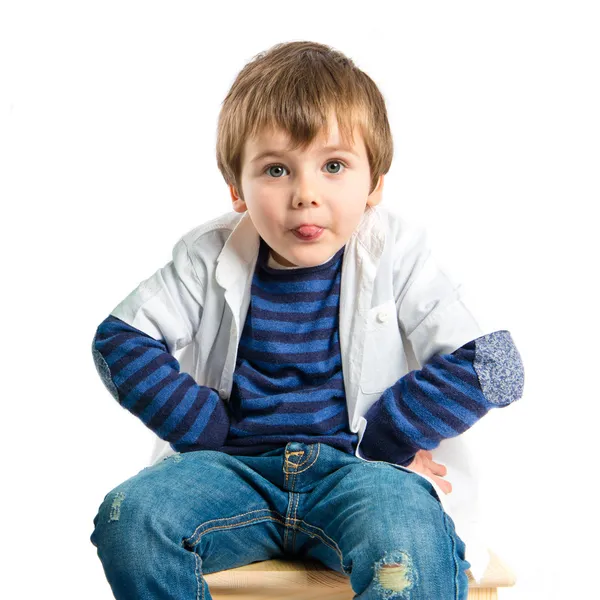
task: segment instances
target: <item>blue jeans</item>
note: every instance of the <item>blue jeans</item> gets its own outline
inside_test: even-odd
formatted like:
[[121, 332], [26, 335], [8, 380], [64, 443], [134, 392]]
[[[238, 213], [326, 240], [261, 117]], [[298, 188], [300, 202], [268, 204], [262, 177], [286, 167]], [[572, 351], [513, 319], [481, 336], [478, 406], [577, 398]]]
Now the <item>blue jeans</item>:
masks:
[[95, 545], [114, 596], [119, 600], [177, 599], [208, 600], [212, 598], [203, 575], [277, 557], [311, 557], [348, 576], [356, 599], [466, 600], [468, 591], [464, 542], [457, 536], [452, 519], [444, 512], [433, 486], [421, 476], [385, 462], [368, 462], [321, 443], [307, 444], [292, 441], [284, 447], [256, 456], [235, 456], [207, 450], [172, 455], [136, 474], [106, 495], [95, 518], [91, 542]]

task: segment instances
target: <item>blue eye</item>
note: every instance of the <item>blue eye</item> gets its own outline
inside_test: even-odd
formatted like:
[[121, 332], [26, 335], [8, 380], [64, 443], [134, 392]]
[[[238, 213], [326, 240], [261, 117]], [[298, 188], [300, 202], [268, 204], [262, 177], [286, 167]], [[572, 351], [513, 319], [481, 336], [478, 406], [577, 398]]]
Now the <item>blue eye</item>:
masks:
[[[284, 167], [280, 165], [271, 165], [266, 168], [265, 172], [269, 172], [271, 168], [272, 169], [276, 168], [279, 169], [283, 169]], [[276, 176], [275, 178], [280, 178]]]
[[[273, 164], [265, 167], [264, 173], [268, 173], [272, 169], [287, 169], [283, 165], [279, 164]], [[342, 165], [346, 169], [346, 165], [342, 161], [338, 160], [331, 160], [326, 163], [328, 165], [332, 164], [337, 165]], [[336, 174], [341, 173], [339, 169], [335, 171], [327, 171], [331, 174]], [[278, 175], [272, 178], [280, 178]], [[274, 173], [269, 173], [272, 175]]]
[[[327, 165], [333, 164], [336, 165], [340, 165], [341, 167], [342, 163], [340, 161], [332, 160], [327, 163]], [[335, 171], [334, 174], [339, 172], [340, 171]]]

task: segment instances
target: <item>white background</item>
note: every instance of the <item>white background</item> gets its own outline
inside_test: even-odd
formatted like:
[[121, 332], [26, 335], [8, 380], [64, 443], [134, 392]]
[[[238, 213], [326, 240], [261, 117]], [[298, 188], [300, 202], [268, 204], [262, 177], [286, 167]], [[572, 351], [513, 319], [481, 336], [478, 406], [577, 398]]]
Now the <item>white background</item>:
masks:
[[131, 290], [171, 259], [172, 246], [187, 230], [230, 209], [230, 199], [215, 160], [216, 123], [220, 105], [237, 73], [253, 56], [279, 42], [310, 39], [343, 51], [374, 79], [386, 98], [395, 144], [394, 164], [385, 181], [384, 202], [407, 218], [427, 225], [438, 256], [465, 286], [479, 310], [511, 332], [523, 359], [526, 373], [525, 394], [517, 404], [492, 412], [470, 430], [486, 466], [481, 479], [489, 544], [517, 573], [518, 586], [499, 592], [502, 600], [592, 597], [599, 557], [594, 441], [598, 427], [597, 341], [598, 337], [598, 221], [600, 146], [600, 21], [596, 2], [563, 1], [443, 2], [278, 2], [218, 3], [212, 9], [197, 2], [2, 2], [0, 10], [0, 170], [2, 269], [2, 489], [1, 501], [2, 597], [17, 598], [109, 599], [112, 595], [90, 537], [96, 512], [106, 493], [149, 463], [153, 437], [143, 424], [116, 403], [102, 385], [93, 365], [90, 347], [96, 327]]

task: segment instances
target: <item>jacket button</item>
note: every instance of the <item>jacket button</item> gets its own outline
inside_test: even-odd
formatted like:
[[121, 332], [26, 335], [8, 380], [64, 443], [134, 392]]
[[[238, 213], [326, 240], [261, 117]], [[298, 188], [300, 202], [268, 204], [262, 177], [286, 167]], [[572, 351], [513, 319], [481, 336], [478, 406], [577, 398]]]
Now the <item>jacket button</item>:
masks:
[[377, 314], [377, 321], [381, 322], [385, 322], [387, 320], [388, 316], [387, 312], [383, 311]]
[[226, 399], [227, 397], [227, 391], [223, 388], [219, 390], [219, 395], [221, 398], [222, 399]]

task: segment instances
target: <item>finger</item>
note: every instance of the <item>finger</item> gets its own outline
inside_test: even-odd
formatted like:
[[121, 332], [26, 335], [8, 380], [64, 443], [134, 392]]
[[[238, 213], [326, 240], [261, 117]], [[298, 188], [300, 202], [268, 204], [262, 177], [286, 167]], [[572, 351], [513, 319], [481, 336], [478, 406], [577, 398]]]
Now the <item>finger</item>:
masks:
[[428, 466], [433, 473], [437, 475], [444, 476], [447, 474], [447, 468], [445, 465], [431, 461], [430, 462]]
[[438, 477], [434, 477], [434, 479], [436, 483], [445, 494], [448, 494], [452, 492], [452, 486], [450, 482], [444, 479]]

